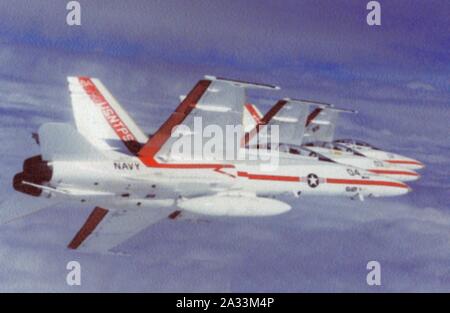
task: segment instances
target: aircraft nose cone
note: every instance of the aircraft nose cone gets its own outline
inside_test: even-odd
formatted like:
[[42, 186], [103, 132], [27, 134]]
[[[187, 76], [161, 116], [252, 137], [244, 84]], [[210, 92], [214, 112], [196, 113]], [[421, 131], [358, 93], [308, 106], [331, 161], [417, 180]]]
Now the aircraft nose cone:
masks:
[[386, 160], [386, 162], [390, 163], [392, 165], [412, 170], [419, 170], [424, 168], [425, 166], [423, 163], [417, 160], [399, 155], [395, 155], [395, 159]]
[[389, 167], [382, 169], [377, 169], [369, 170], [370, 174], [371, 173], [401, 181], [414, 181], [421, 177], [420, 176], [417, 172], [416, 172], [412, 170], [401, 167], [397, 167], [389, 166]]
[[416, 163], [417, 169], [421, 169], [425, 168], [425, 164], [422, 163], [422, 162], [415, 160], [414, 160]]
[[419, 170], [424, 168], [426, 166], [423, 163], [415, 159], [409, 158], [407, 158], [408, 166], [409, 166], [408, 168], [412, 170]]
[[399, 195], [404, 195], [409, 193], [413, 190], [412, 189], [409, 185], [405, 184], [402, 184], [405, 186], [398, 188], [397, 193]]
[[408, 170], [406, 171], [405, 172], [405, 179], [401, 180], [404, 181], [415, 181], [417, 180], [422, 176], [416, 172], [412, 170]]
[[405, 167], [406, 167], [411, 170], [420, 170], [424, 168], [426, 166], [423, 163], [417, 160], [410, 158], [408, 158], [405, 163]]
[[386, 191], [386, 195], [395, 196], [403, 195], [407, 194], [412, 191], [411, 187], [405, 183], [401, 181], [395, 180], [390, 180], [389, 185], [389, 187], [384, 191]]

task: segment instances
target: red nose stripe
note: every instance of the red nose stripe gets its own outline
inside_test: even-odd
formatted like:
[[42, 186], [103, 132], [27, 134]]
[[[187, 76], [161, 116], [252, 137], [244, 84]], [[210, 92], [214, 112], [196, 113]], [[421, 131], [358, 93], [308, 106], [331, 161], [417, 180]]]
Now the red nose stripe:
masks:
[[401, 175], [418, 176], [420, 175], [414, 172], [403, 171], [393, 170], [377, 170], [373, 169], [375, 170], [370, 170], [368, 171], [377, 174], [384, 174]]
[[395, 182], [384, 181], [368, 180], [363, 180], [345, 179], [327, 178], [326, 181], [328, 183], [335, 184], [339, 184], [360, 185], [367, 185], [382, 186], [397, 187], [409, 189], [409, 188], [406, 184]]
[[401, 160], [385, 160], [386, 162], [394, 164], [409, 164], [423, 166], [423, 163], [417, 161]]

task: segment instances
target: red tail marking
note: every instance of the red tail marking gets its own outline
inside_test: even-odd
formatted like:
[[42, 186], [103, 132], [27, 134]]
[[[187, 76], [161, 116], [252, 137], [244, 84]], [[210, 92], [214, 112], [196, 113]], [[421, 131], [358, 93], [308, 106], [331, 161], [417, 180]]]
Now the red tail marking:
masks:
[[140, 146], [135, 137], [125, 124], [106, 100], [89, 77], [79, 77], [80, 83], [94, 103], [102, 107], [102, 112], [105, 118], [116, 133], [122, 140], [131, 153], [138, 156], [143, 163], [147, 166], [164, 168], [185, 169], [214, 169], [219, 170], [222, 168], [232, 168], [235, 166], [228, 164], [162, 164], [157, 162], [154, 157], [171, 135], [171, 132], [174, 127], [182, 123], [185, 119], [195, 107], [197, 103], [211, 84], [211, 80], [201, 80], [196, 85], [167, 120], [142, 148]]
[[78, 77], [79, 81], [85, 91], [93, 102], [97, 105], [101, 107], [101, 111], [104, 117], [111, 127], [122, 141], [129, 151], [134, 155], [140, 150], [140, 145], [131, 131], [121, 119], [114, 109], [111, 106], [92, 81], [89, 77]]

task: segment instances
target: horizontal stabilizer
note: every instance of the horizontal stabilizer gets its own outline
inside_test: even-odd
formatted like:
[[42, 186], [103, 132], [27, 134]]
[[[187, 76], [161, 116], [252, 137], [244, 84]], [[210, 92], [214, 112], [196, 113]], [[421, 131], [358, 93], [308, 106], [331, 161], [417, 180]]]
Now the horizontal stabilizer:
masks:
[[42, 159], [48, 161], [63, 160], [65, 161], [76, 160], [80, 161], [85, 160], [90, 160], [92, 161], [105, 159], [104, 154], [93, 146], [79, 133], [71, 126], [69, 124], [59, 123], [48, 123], [41, 126], [38, 133], [39, 134]]
[[24, 217], [56, 204], [55, 200], [44, 198], [31, 198], [17, 193], [0, 204], [0, 225], [5, 224]]

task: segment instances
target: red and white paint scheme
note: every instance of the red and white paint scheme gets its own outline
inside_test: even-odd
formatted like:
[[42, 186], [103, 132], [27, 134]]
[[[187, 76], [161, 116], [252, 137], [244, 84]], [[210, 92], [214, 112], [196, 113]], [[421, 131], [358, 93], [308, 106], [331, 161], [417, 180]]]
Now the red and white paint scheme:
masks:
[[242, 124], [244, 127], [244, 131], [246, 132], [250, 132], [254, 126], [261, 123], [261, 118], [262, 120], [263, 116], [260, 110], [254, 105], [250, 103], [246, 103], [244, 107], [243, 114], [243, 120]]
[[[247, 129], [256, 125], [260, 125], [258, 129], [263, 125], [279, 125], [281, 128], [280, 143], [289, 144], [294, 150], [298, 149], [300, 144], [309, 150], [337, 163], [356, 167], [370, 172], [402, 181], [415, 181], [421, 176], [410, 168], [421, 163], [398, 155], [385, 152], [365, 144], [358, 141], [359, 147], [355, 144], [349, 145], [347, 140], [343, 140], [331, 141], [334, 135], [335, 122], [339, 112], [344, 112], [355, 113], [355, 111], [334, 108], [327, 104], [303, 100], [287, 101], [286, 99], [278, 101], [261, 119], [250, 121], [251, 125], [245, 125], [244, 128]], [[319, 104], [319, 107], [309, 112], [307, 107]], [[293, 116], [297, 117], [290, 123], [287, 117]], [[386, 158], [392, 159], [392, 161], [382, 161]], [[322, 111], [329, 112], [325, 114], [321, 114]], [[402, 166], [404, 162], [408, 167]], [[297, 107], [293, 109], [295, 102]], [[325, 139], [321, 142], [319, 139]], [[248, 109], [247, 105], [244, 110]]]
[[[277, 198], [287, 195], [343, 196], [353, 198], [396, 196], [408, 193], [411, 189], [402, 182], [331, 162], [322, 162], [314, 158], [281, 152], [278, 167], [268, 170], [261, 166], [261, 161], [225, 161], [208, 158], [179, 160], [171, 157], [171, 148], [176, 139], [170, 135], [174, 127], [193, 124], [194, 117], [202, 117], [204, 125], [215, 123], [222, 125], [242, 123], [242, 108], [246, 102], [245, 89], [252, 88], [279, 89], [275, 86], [205, 76], [194, 87], [169, 117], [149, 139], [145, 135], [98, 79], [87, 77], [69, 77], [68, 81], [76, 128], [67, 123], [48, 123], [41, 126], [38, 131], [41, 154], [24, 160], [23, 171], [14, 176], [13, 185], [16, 191], [49, 201], [49, 205], [59, 202], [73, 201], [94, 207], [92, 212], [67, 246], [71, 249], [96, 252], [106, 252], [133, 236], [148, 226], [166, 218], [175, 219], [186, 213], [220, 216], [267, 216], [284, 213], [291, 209], [290, 205]], [[0, 213], [0, 222], [5, 223], [38, 210], [41, 208], [1, 208]]]
[[411, 158], [398, 154], [384, 151], [369, 144], [365, 142], [359, 140], [349, 139], [339, 139], [334, 142], [345, 146], [367, 157], [382, 161], [397, 167], [413, 170], [419, 170], [424, 168], [424, 164], [421, 162]]
[[302, 143], [315, 142], [315, 141], [324, 142], [334, 142], [338, 144], [343, 145], [362, 155], [372, 159], [387, 163], [395, 167], [412, 170], [421, 170], [424, 166], [422, 163], [414, 159], [394, 153], [384, 151], [360, 140], [350, 139], [334, 139], [337, 121], [339, 113], [357, 113], [357, 111], [335, 108], [334, 106], [327, 104], [322, 104], [315, 107], [307, 118], [305, 136]]
[[340, 164], [351, 165], [368, 171], [372, 173], [393, 178], [402, 181], [413, 181], [418, 179], [420, 175], [414, 171], [404, 168], [376, 159], [368, 157], [354, 151], [354, 150], [342, 145], [336, 143], [322, 142], [315, 142], [303, 145], [307, 148], [315, 152], [319, 153]]

